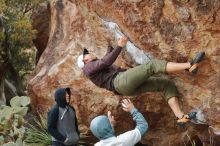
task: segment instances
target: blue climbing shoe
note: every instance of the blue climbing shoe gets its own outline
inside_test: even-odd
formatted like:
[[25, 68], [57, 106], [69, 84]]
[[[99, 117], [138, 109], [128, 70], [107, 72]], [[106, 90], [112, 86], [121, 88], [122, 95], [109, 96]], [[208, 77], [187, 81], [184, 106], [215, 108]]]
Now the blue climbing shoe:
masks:
[[198, 53], [197, 53], [194, 59], [190, 62], [191, 66], [189, 69], [189, 73], [190, 72], [194, 74], [196, 74], [198, 70], [198, 64], [203, 60], [205, 56], [205, 52], [200, 52]]
[[180, 126], [183, 126], [187, 123], [191, 121], [191, 120], [196, 118], [196, 116], [197, 112], [192, 112], [187, 115], [185, 113], [182, 118], [178, 118], [177, 120], [177, 124]]

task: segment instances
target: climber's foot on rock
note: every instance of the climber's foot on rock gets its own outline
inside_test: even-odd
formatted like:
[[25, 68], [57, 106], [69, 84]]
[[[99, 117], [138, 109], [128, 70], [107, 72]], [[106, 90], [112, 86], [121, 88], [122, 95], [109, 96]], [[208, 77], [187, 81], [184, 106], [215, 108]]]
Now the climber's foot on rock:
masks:
[[205, 52], [199, 52], [199, 54], [198, 52], [193, 60], [192, 60], [190, 64], [191, 64], [191, 68], [190, 66], [189, 71], [190, 72], [194, 74], [196, 74], [198, 70], [198, 66], [200, 62], [204, 59], [205, 55]]
[[195, 112], [191, 112], [193, 113], [189, 113], [188, 115], [185, 114], [181, 117], [183, 118], [179, 118], [177, 119], [177, 123], [179, 126], [183, 126], [187, 123], [191, 121], [191, 120], [196, 118], [196, 114], [198, 113]]

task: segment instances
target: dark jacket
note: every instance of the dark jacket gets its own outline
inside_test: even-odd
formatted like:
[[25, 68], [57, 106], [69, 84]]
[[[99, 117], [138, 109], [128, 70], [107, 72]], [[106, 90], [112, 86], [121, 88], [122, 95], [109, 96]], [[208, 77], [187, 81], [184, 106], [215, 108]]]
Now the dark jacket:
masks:
[[96, 85], [101, 88], [106, 88], [106, 89], [114, 92], [117, 93], [114, 88], [113, 81], [114, 79], [120, 71], [121, 72], [126, 71], [126, 69], [123, 69], [113, 64], [117, 58], [120, 53], [122, 49], [122, 47], [116, 46], [118, 47], [114, 48], [111, 46], [109, 46], [106, 55], [101, 59], [94, 60], [86, 64], [85, 65], [83, 69], [84, 74]]
[[50, 134], [51, 134], [53, 138], [52, 140], [55, 141], [64, 142], [67, 137], [69, 141], [68, 141], [67, 145], [72, 145], [78, 143], [80, 133], [79, 132], [76, 114], [75, 111], [75, 109], [66, 102], [65, 95], [66, 95], [65, 88], [59, 88], [55, 93], [55, 97], [56, 105], [54, 105], [48, 113], [48, 130]]

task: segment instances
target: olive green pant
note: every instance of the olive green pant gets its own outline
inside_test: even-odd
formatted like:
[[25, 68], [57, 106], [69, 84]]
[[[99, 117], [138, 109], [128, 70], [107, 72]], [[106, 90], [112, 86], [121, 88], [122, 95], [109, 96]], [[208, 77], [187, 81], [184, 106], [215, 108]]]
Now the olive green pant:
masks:
[[167, 79], [162, 77], [154, 77], [155, 74], [161, 73], [165, 73], [166, 69], [167, 61], [161, 60], [151, 60], [151, 61], [145, 64], [137, 66], [133, 68], [127, 70], [127, 71], [119, 73], [116, 77], [113, 82], [114, 84], [115, 90], [119, 93], [126, 96], [132, 96], [147, 92], [163, 92], [165, 100], [167, 101], [172, 97], [177, 97], [179, 96], [178, 91], [174, 83]]

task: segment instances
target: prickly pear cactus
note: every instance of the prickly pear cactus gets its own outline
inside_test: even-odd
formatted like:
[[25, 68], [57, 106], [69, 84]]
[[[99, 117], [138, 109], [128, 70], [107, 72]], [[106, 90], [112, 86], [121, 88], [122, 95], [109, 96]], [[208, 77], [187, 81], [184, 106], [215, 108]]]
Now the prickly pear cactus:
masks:
[[6, 105], [0, 106], [0, 145], [7, 146], [23, 146], [23, 138], [26, 130], [24, 126], [23, 126], [25, 122], [24, 120], [24, 116], [27, 114], [28, 108], [27, 106], [30, 104], [30, 98], [26, 96], [20, 96], [22, 97], [17, 96], [13, 98], [12, 98], [10, 102], [10, 105], [12, 106], [4, 106]]

